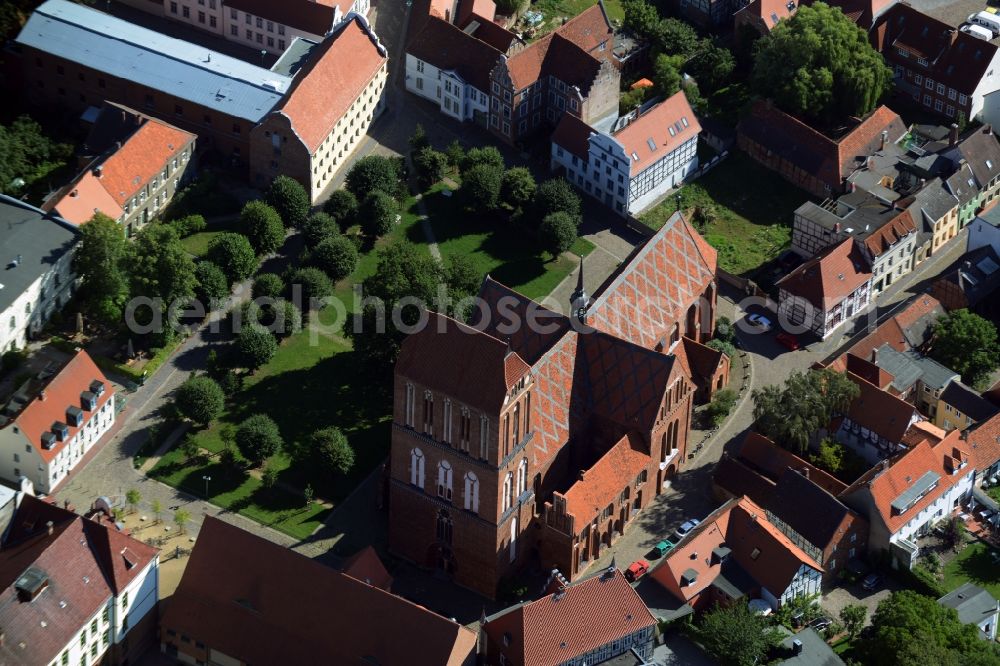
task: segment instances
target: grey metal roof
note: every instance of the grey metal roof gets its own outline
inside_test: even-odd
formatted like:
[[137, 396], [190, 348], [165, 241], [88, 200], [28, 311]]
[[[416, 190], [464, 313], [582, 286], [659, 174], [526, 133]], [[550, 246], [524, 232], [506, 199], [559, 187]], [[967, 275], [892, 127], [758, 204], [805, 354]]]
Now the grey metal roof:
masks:
[[34, 12], [15, 41], [121, 79], [128, 80], [231, 116], [257, 122], [280, 101], [291, 85], [290, 77], [196, 45], [167, 36], [66, 0], [48, 0]]
[[963, 624], [978, 624], [989, 617], [996, 616], [998, 609], [998, 601], [987, 590], [970, 583], [966, 583], [937, 600], [941, 606], [956, 609], [960, 620]]
[[822, 637], [811, 628], [807, 627], [798, 633], [788, 637], [781, 643], [787, 654], [793, 651], [793, 641], [798, 640], [802, 645], [802, 652], [785, 659], [779, 663], [791, 666], [843, 666], [844, 663]]
[[891, 384], [897, 391], [904, 392], [911, 388], [921, 378], [922, 372], [921, 367], [912, 359], [905, 354], [897, 351], [887, 344], [883, 344], [877, 351], [876, 360], [876, 365], [893, 376], [893, 380]]
[[307, 61], [313, 49], [319, 42], [301, 37], [295, 37], [289, 46], [282, 54], [272, 67], [270, 71], [293, 77], [297, 72]]
[[940, 474], [932, 471], [927, 471], [912, 485], [891, 502], [892, 509], [898, 513], [903, 513], [929, 491], [932, 490], [940, 479]]
[[[72, 225], [19, 200], [0, 194], [0, 267], [0, 285], [0, 311], [5, 310], [37, 279], [53, 269], [58, 260], [74, 247], [78, 239], [78, 233]], [[18, 256], [20, 260], [15, 267], [11, 265]]]
[[959, 378], [959, 374], [936, 361], [917, 352], [911, 350], [904, 353], [920, 368], [921, 374], [920, 380], [926, 385], [936, 390], [942, 389], [950, 382]]

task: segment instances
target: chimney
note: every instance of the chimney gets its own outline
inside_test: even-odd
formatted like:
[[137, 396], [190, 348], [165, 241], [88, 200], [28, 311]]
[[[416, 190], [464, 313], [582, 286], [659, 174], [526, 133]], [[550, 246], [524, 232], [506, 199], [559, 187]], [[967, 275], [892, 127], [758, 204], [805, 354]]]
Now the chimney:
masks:
[[957, 123], [952, 123], [950, 127], [949, 140], [949, 146], [955, 146], [958, 141], [959, 131], [959, 127]]
[[871, 363], [873, 364], [877, 364], [878, 350], [877, 348], [873, 348], [871, 354]]
[[79, 193], [77, 189], [75, 189], [70, 192], [70, 196], [74, 198], [79, 196]]
[[103, 166], [101, 165], [97, 165], [93, 170], [93, 175], [97, 178], [101, 178], [103, 174]]
[[809, 478], [809, 468], [804, 466], [801, 470], [801, 474], [807, 479]]
[[881, 135], [880, 150], [884, 150], [886, 146], [888, 137], [888, 130], [882, 130]]
[[841, 224], [838, 222], [834, 224], [833, 232], [839, 234], [841, 230]]
[[584, 470], [579, 470], [578, 480], [581, 481], [585, 480], [585, 475], [586, 471]]
[[46, 391], [42, 390], [39, 392], [38, 399], [40, 401], [44, 401], [45, 399], [45, 392]]
[[53, 534], [54, 530], [54, 524], [52, 520], [46, 522], [47, 532], [47, 533], [50, 537]]

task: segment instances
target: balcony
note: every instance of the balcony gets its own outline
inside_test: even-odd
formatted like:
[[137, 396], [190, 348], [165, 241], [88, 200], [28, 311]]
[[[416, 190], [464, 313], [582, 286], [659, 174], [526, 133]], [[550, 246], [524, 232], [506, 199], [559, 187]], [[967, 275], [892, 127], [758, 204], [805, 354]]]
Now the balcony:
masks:
[[666, 459], [659, 463], [659, 468], [661, 471], [667, 468], [669, 464], [678, 458], [679, 454], [679, 449], [673, 449], [670, 453], [666, 458]]

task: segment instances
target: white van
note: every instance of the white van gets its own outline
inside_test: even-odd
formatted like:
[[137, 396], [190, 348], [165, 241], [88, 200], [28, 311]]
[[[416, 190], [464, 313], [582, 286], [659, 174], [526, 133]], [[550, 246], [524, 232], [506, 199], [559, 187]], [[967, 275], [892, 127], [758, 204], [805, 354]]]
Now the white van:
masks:
[[994, 34], [991, 30], [980, 25], [970, 24], [965, 24], [960, 29], [961, 31], [979, 39], [986, 41], [990, 41], [994, 38]]
[[1000, 35], [1000, 17], [994, 14], [984, 11], [968, 16], [968, 23], [980, 26], [990, 30], [994, 36]]

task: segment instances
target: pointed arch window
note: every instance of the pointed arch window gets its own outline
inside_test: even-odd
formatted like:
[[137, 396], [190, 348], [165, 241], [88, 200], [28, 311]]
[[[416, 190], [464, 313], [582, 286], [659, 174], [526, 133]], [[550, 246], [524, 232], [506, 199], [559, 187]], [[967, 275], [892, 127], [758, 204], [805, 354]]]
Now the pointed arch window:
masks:
[[442, 432], [442, 439], [445, 443], [452, 444], [452, 405], [450, 399], [445, 399], [443, 407]]
[[423, 453], [418, 447], [411, 450], [410, 483], [423, 489], [424, 485], [425, 461]]
[[441, 509], [437, 516], [436, 533], [437, 540], [451, 546], [453, 533], [453, 524], [450, 515], [447, 510]]
[[478, 514], [479, 506], [479, 481], [476, 475], [469, 471], [465, 476], [464, 508]]
[[489, 420], [487, 416], [483, 415], [480, 419], [480, 458], [484, 459], [488, 459], [489, 455], [488, 451], [489, 437]]
[[526, 487], [528, 475], [528, 462], [527, 458], [523, 458], [519, 464], [517, 482], [517, 495], [519, 496], [526, 492]]
[[502, 512], [505, 512], [510, 509], [512, 505], [513, 483], [513, 473], [508, 472], [504, 479], [502, 501]]
[[414, 423], [414, 413], [415, 391], [413, 384], [407, 382], [406, 387], [406, 396], [404, 420], [406, 426], [413, 427]]
[[449, 462], [443, 460], [438, 463], [437, 488], [437, 493], [439, 497], [451, 502], [453, 491], [453, 470]]

